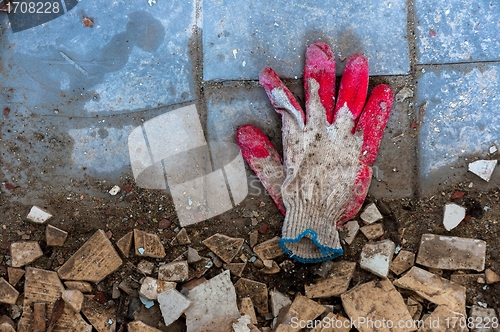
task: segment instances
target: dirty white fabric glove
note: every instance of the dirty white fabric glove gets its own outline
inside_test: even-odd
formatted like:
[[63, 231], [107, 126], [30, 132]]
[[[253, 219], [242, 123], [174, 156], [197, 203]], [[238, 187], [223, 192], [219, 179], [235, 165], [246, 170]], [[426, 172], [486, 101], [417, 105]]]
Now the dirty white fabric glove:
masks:
[[[343, 253], [337, 229], [358, 212], [366, 196], [371, 179], [371, 167], [375, 160], [392, 105], [393, 94], [389, 86], [379, 85], [373, 91], [365, 107], [368, 84], [368, 63], [363, 55], [353, 55], [346, 64], [337, 102], [335, 98], [335, 60], [332, 50], [325, 43], [314, 43], [307, 48], [304, 75], [304, 82], [306, 94], [306, 114], [272, 69], [266, 68], [260, 73], [260, 82], [266, 91], [272, 104], [283, 120], [284, 180], [279, 174], [281, 159], [272, 145], [262, 132], [252, 125], [246, 125], [238, 129], [237, 139], [245, 159], [256, 173], [282, 212], [286, 213], [280, 243], [283, 250], [291, 257], [302, 262], [317, 262], [332, 259]], [[281, 192], [277, 194], [275, 188], [281, 186]]]

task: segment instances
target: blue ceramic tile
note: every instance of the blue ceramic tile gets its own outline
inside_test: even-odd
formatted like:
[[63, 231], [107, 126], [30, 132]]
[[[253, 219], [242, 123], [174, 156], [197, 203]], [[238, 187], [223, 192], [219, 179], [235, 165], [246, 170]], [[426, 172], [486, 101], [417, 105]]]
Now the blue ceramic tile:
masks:
[[417, 0], [414, 5], [417, 18], [416, 30], [417, 36], [417, 49], [418, 63], [425, 64], [435, 64], [469, 62], [500, 60], [500, 41], [498, 37], [500, 33], [500, 7], [497, 1], [477, 1], [461, 0], [447, 1]]
[[[418, 81], [418, 101], [419, 105], [427, 104], [419, 137], [420, 181], [421, 188], [424, 193], [429, 193], [441, 187], [445, 187], [460, 181], [472, 181], [474, 187], [481, 187], [488, 188], [487, 183], [471, 173], [467, 172], [467, 164], [477, 159], [491, 159], [498, 156], [489, 154], [489, 148], [493, 145], [500, 148], [500, 90], [498, 83], [500, 72], [500, 65], [495, 63], [489, 64], [475, 64], [440, 66], [434, 70], [427, 68], [422, 76]], [[494, 172], [489, 186], [500, 183], [500, 172]]]
[[[409, 72], [408, 46], [406, 36], [406, 1], [333, 1], [264, 1], [208, 0], [203, 2], [203, 30], [204, 80], [223, 80], [256, 79], [262, 67], [271, 66], [284, 78], [302, 77], [304, 52], [307, 44], [317, 41], [324, 41], [331, 45], [336, 55], [345, 57], [355, 53], [363, 53], [369, 58], [371, 75], [388, 75], [405, 74]], [[339, 73], [344, 64], [339, 61]]]

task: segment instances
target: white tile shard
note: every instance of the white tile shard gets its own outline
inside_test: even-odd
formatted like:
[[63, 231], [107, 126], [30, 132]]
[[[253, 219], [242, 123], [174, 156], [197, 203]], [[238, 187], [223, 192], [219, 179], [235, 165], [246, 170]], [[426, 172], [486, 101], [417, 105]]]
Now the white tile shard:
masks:
[[240, 317], [236, 301], [236, 295], [235, 288], [231, 282], [229, 269], [215, 277], [195, 287], [189, 292], [187, 297], [192, 303], [190, 307], [185, 311], [187, 332], [193, 332], [197, 331], [199, 327], [215, 318], [228, 316], [238, 318]]
[[139, 294], [147, 299], [152, 300], [157, 300], [158, 296], [162, 293], [167, 291], [171, 289], [175, 289], [177, 284], [174, 282], [163, 281], [150, 277], [146, 277], [142, 282], [139, 292]]
[[461, 221], [465, 218], [466, 213], [466, 209], [463, 207], [459, 205], [452, 203], [450, 203], [445, 205], [444, 212], [443, 224], [446, 230], [449, 231], [453, 229], [459, 225]]
[[360, 267], [371, 272], [376, 275], [383, 278], [387, 277], [389, 270], [390, 263], [392, 260], [395, 248], [395, 243], [388, 239], [382, 241], [374, 242], [370, 242], [365, 245], [362, 250], [361, 255], [360, 263]]
[[38, 224], [42, 224], [52, 217], [52, 214], [51, 214], [47, 211], [37, 206], [33, 206], [26, 218], [33, 222]]
[[354, 220], [351, 220], [343, 225], [340, 231], [340, 234], [341, 238], [345, 243], [350, 245], [354, 240], [360, 229], [358, 221]]
[[[413, 321], [401, 295], [387, 278], [377, 281], [371, 281], [357, 286], [353, 288], [341, 295], [342, 304], [345, 311], [351, 320], [346, 323], [354, 323], [358, 331], [363, 332], [384, 331], [389, 331], [408, 332], [416, 330], [411, 323], [408, 328], [404, 325], [400, 328], [395, 325], [393, 329], [385, 328], [374, 329], [374, 325], [368, 322], [413, 322]], [[336, 328], [331, 331], [337, 331]]]
[[398, 287], [411, 290], [421, 297], [435, 304], [448, 306], [450, 310], [464, 314], [465, 314], [466, 290], [464, 286], [454, 283], [430, 272], [415, 266], [413, 266], [410, 270], [400, 278], [394, 281], [394, 285]]
[[360, 217], [366, 224], [372, 224], [384, 218], [383, 217], [382, 215], [379, 211], [375, 203], [370, 203], [361, 214]]
[[270, 294], [270, 300], [271, 312], [273, 316], [274, 317], [278, 317], [279, 314], [281, 309], [292, 304], [292, 302], [289, 297], [277, 291], [271, 291]]
[[114, 196], [120, 192], [121, 190], [121, 188], [117, 185], [113, 186], [108, 192], [110, 195]]
[[152, 274], [155, 267], [155, 264], [152, 262], [145, 260], [141, 260], [137, 265], [138, 270], [142, 273], [146, 275], [150, 275]]
[[43, 256], [43, 253], [37, 241], [21, 241], [12, 243], [10, 248], [11, 256], [11, 263], [12, 267], [22, 267], [31, 263], [37, 259]]
[[414, 93], [412, 89], [408, 87], [404, 87], [396, 94], [395, 98], [397, 102], [402, 102], [407, 99], [413, 97]]
[[500, 332], [499, 320], [494, 308], [483, 308], [476, 305], [472, 305], [469, 315], [470, 320], [468, 321], [476, 322], [475, 327], [471, 331], [478, 332]]
[[482, 271], [485, 269], [486, 247], [486, 242], [482, 240], [467, 238], [443, 236], [434, 234], [423, 234], [421, 240], [420, 246], [417, 257], [416, 263], [431, 268], [449, 270], [471, 270]]
[[248, 325], [251, 324], [251, 317], [247, 315], [245, 315], [236, 320], [238, 321], [232, 324], [232, 325], [234, 332], [249, 332], [251, 331]]
[[84, 299], [84, 297], [83, 293], [77, 290], [64, 290], [62, 293], [62, 298], [68, 307], [69, 307], [75, 312], [80, 312], [81, 310]]
[[158, 274], [158, 280], [174, 282], [184, 282], [188, 280], [189, 274], [188, 261], [174, 261], [161, 266], [159, 267]]
[[187, 258], [188, 264], [192, 264], [198, 262], [202, 260], [202, 258], [199, 254], [197, 250], [193, 249], [195, 248], [188, 247], [187, 256]]
[[468, 170], [488, 182], [489, 181], [494, 170], [497, 164], [497, 160], [478, 160], [476, 161], [468, 164]]
[[178, 319], [186, 310], [191, 304], [190, 300], [174, 288], [161, 293], [157, 297], [161, 312], [164, 319], [165, 325], [168, 326]]

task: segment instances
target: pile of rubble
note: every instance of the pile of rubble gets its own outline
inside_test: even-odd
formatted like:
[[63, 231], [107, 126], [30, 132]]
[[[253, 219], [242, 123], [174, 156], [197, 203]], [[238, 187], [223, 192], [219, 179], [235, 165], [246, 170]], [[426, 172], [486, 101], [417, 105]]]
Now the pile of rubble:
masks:
[[[246, 264], [254, 264], [262, 274], [275, 274], [293, 269], [295, 264], [288, 259], [277, 264], [276, 259], [283, 256], [278, 237], [259, 243], [259, 231], [252, 232], [247, 239], [215, 234], [202, 242], [211, 252], [204, 258], [192, 246], [187, 229], [179, 229], [171, 244], [187, 248], [183, 254], [170, 262], [160, 262], [167, 255], [158, 235], [135, 229], [112, 244], [111, 235], [99, 229], [68, 259], [55, 272], [28, 266], [43, 255], [39, 242], [27, 240], [11, 243], [8, 261], [8, 281], [0, 277], [0, 303], [8, 304], [11, 317], [0, 317], [0, 331], [93, 331], [124, 331], [123, 322], [117, 322], [117, 313], [126, 293], [129, 310], [134, 320], [126, 324], [129, 332], [160, 331], [171, 325], [188, 332], [231, 331], [298, 331], [306, 327], [314, 332], [350, 331], [353, 327], [360, 331], [500, 331], [497, 312], [481, 302], [476, 302], [467, 293], [467, 285], [478, 284], [485, 288], [500, 281], [500, 275], [489, 269], [485, 269], [486, 244], [483, 240], [427, 234], [422, 236], [418, 254], [403, 250], [389, 239], [377, 241], [384, 233], [381, 221], [383, 217], [375, 204], [369, 204], [359, 216], [366, 225], [359, 227], [358, 221], [349, 221], [341, 231], [343, 241], [349, 245], [360, 230], [370, 241], [364, 245], [359, 262], [331, 261], [310, 268], [316, 270], [317, 279], [305, 285], [303, 293], [283, 294], [276, 290], [269, 290], [266, 284], [242, 277]], [[125, 264], [140, 273], [142, 279], [136, 280], [128, 276], [114, 285], [111, 300], [94, 286]], [[68, 233], [51, 225], [46, 225], [46, 242], [48, 246], [63, 246]], [[454, 206], [445, 207], [444, 225], [447, 229], [454, 227], [464, 218], [461, 210]], [[372, 281], [350, 286], [352, 278], [357, 266], [377, 276]], [[50, 213], [34, 206], [27, 218], [42, 225], [51, 217]], [[221, 268], [223, 272], [208, 280], [203, 276], [214, 267]], [[137, 265], [122, 260], [129, 257], [131, 252], [142, 259]], [[24, 292], [21, 296], [16, 288], [24, 275]], [[341, 304], [333, 305], [327, 300], [339, 296]], [[449, 279], [442, 277], [444, 271], [455, 270]], [[185, 326], [179, 326], [181, 315], [185, 321]], [[13, 319], [18, 321], [16, 329]]]

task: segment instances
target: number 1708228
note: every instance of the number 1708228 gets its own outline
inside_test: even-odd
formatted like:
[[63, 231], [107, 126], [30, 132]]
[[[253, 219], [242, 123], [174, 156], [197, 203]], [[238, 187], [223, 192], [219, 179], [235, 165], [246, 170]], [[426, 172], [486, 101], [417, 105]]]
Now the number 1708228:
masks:
[[55, 14], [59, 13], [61, 9], [59, 2], [23, 2], [9, 1], [7, 4], [7, 13], [36, 14]]

